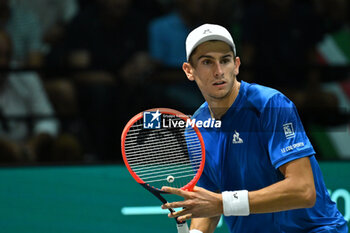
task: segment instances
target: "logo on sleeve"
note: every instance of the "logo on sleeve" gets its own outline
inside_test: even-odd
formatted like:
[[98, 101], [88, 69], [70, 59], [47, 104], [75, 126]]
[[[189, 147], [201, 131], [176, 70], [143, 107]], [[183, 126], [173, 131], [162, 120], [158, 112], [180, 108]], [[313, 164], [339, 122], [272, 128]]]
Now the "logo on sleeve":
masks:
[[291, 123], [287, 123], [283, 125], [283, 128], [286, 139], [289, 139], [295, 137], [295, 133], [293, 128], [293, 124]]

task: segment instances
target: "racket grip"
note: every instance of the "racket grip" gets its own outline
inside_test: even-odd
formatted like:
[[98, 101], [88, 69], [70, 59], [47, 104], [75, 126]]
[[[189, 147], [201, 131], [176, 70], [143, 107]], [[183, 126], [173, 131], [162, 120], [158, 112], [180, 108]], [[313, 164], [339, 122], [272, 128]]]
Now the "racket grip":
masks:
[[177, 227], [178, 233], [189, 233], [189, 229], [186, 221], [185, 221], [181, 223], [177, 223]]

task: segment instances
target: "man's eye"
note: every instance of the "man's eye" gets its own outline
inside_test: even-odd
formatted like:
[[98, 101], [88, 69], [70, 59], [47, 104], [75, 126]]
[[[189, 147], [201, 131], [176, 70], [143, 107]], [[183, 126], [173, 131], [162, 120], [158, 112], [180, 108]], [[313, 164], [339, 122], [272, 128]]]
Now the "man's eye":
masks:
[[211, 63], [211, 61], [206, 59], [207, 60], [203, 60], [202, 63], [204, 65], [212, 64]]
[[227, 64], [226, 63], [230, 62], [230, 59], [224, 59], [220, 62], [223, 64]]

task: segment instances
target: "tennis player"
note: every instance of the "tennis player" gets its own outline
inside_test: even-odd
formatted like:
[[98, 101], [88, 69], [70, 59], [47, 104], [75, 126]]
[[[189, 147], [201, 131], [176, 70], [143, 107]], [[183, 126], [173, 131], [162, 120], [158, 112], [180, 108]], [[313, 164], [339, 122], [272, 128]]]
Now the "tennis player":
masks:
[[290, 100], [277, 90], [259, 85], [236, 80], [240, 65], [240, 58], [236, 56], [235, 44], [229, 32], [220, 25], [205, 24], [193, 30], [186, 39], [187, 62], [183, 63], [183, 69], [189, 80], [196, 82], [206, 101], [196, 112], [193, 117], [199, 120], [214, 118], [221, 121], [222, 125], [220, 129], [201, 128], [206, 150], [206, 164], [202, 175], [193, 193], [163, 186], [164, 191], [184, 197], [184, 201], [164, 204], [161, 208], [172, 208], [183, 207], [184, 209], [168, 215], [181, 220], [191, 219], [191, 233], [213, 233], [222, 213], [230, 232], [248, 233], [261, 232], [271, 233], [278, 232], [292, 233], [307, 232], [348, 232], [347, 223], [330, 198], [318, 164], [315, 158], [315, 152], [304, 130], [295, 106]]

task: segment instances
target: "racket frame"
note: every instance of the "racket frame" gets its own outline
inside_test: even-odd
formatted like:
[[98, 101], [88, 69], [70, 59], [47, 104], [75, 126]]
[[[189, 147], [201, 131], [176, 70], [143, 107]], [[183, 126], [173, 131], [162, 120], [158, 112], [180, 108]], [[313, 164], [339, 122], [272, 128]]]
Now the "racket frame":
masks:
[[[132, 126], [136, 122], [143, 118], [143, 113], [146, 112], [158, 111], [163, 114], [167, 114], [176, 116], [176, 117], [180, 118], [186, 122], [191, 118], [182, 113], [173, 109], [165, 108], [152, 108], [154, 109], [149, 109], [139, 113], [129, 120], [124, 129], [122, 133], [121, 144], [122, 154], [124, 162], [129, 172], [136, 181], [147, 190], [159, 199], [164, 205], [168, 201], [160, 194], [166, 194], [168, 193], [153, 187], [146, 183], [133, 171], [128, 162], [125, 152], [125, 142], [127, 134], [129, 130]], [[202, 155], [202, 160], [197, 172], [194, 178], [186, 185], [180, 188], [181, 190], [192, 191], [194, 187], [198, 181], [201, 175], [204, 168], [205, 160], [205, 148], [203, 139], [200, 132], [198, 128], [194, 124], [193, 128], [197, 135], [201, 145]], [[169, 208], [170, 213], [175, 213], [175, 209]], [[175, 218], [177, 224], [183, 224], [184, 222], [179, 221]]]
[[[157, 191], [161, 193], [165, 193], [148, 185], [133, 171], [128, 162], [125, 152], [125, 145], [124, 143], [128, 132], [134, 123], [143, 118], [143, 112], [140, 112], [140, 113], [131, 118], [124, 128], [123, 133], [122, 131], [121, 146], [123, 159], [126, 166], [129, 172], [132, 176], [137, 182], [145, 187], [147, 186], [151, 189], [155, 189]], [[205, 148], [203, 139], [201, 134], [198, 128], [197, 128], [195, 124], [193, 128], [196, 133], [200, 142], [201, 142], [202, 160], [197, 172], [197, 173], [193, 179], [186, 185], [180, 188], [181, 190], [192, 191], [194, 187], [198, 181], [201, 175], [204, 168], [205, 160]], [[190, 118], [184, 114], [178, 111], [172, 109], [166, 108], [156, 108], [152, 109], [146, 110], [144, 112], [148, 112], [160, 110], [158, 111], [161, 113], [177, 116], [186, 122]]]

